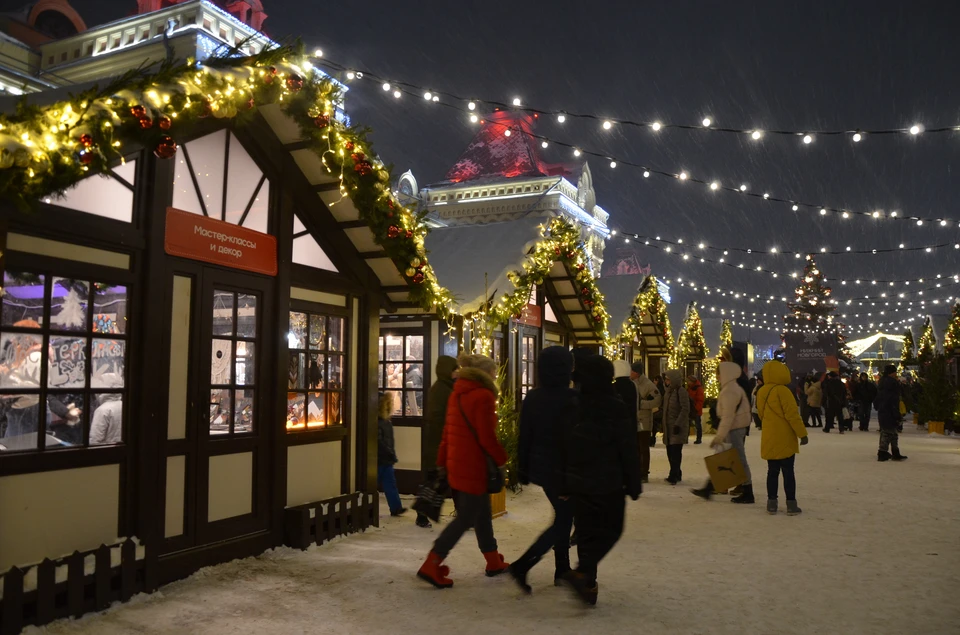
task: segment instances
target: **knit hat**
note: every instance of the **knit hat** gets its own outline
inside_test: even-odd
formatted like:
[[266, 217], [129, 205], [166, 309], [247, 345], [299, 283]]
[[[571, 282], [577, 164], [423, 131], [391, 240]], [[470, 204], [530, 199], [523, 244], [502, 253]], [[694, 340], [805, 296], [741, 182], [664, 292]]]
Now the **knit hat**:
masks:
[[643, 362], [636, 362], [631, 366], [631, 370], [639, 375], [645, 375], [645, 370]]
[[884, 366], [883, 375], [895, 375], [897, 372], [897, 366], [890, 364]]

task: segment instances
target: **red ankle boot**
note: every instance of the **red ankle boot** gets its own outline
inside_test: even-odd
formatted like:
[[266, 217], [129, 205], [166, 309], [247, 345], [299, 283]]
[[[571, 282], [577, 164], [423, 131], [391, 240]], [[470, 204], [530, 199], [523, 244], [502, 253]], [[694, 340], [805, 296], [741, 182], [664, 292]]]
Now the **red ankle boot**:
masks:
[[485, 570], [486, 576], [491, 577], [499, 575], [506, 572], [509, 568], [509, 563], [506, 563], [503, 556], [496, 551], [483, 553], [486, 560], [486, 568]]
[[431, 551], [426, 560], [419, 570], [417, 576], [438, 588], [449, 588], [453, 586], [453, 581], [447, 577], [450, 572], [450, 568], [442, 564], [443, 559], [438, 555]]

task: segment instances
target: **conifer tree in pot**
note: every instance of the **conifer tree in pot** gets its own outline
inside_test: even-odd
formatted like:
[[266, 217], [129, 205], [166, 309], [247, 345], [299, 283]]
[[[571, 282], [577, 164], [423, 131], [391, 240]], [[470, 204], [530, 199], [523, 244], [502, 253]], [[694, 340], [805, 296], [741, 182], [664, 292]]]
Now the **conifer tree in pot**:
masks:
[[958, 389], [952, 385], [949, 379], [946, 357], [942, 354], [937, 353], [933, 355], [925, 374], [922, 386], [923, 390], [920, 400], [919, 411], [921, 419], [927, 422], [929, 433], [937, 432], [944, 435], [945, 423], [954, 419], [958, 404]]

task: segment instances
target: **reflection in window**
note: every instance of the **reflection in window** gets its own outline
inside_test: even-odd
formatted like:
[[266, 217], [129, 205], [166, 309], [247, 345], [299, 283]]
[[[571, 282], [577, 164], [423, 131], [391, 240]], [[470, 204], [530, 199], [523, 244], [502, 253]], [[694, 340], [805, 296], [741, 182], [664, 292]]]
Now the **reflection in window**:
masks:
[[424, 337], [420, 335], [388, 333], [379, 337], [379, 367], [378, 388], [391, 399], [392, 404], [391, 417], [423, 417], [424, 397]]
[[536, 337], [532, 336], [522, 336], [521, 341], [521, 397], [525, 397], [528, 392], [536, 386]]
[[257, 306], [257, 295], [223, 290], [213, 290], [212, 333], [210, 352], [210, 376], [209, 435], [224, 436], [255, 432], [255, 397], [257, 380], [256, 341], [258, 331]]
[[124, 438], [124, 400], [126, 389], [127, 290], [124, 286], [8, 269], [4, 274], [4, 289], [0, 327], [0, 451], [29, 451], [58, 448], [121, 443]]
[[289, 315], [288, 342], [289, 355], [286, 430], [292, 432], [343, 425], [343, 406], [345, 402], [344, 357], [343, 344], [345, 340], [345, 318], [320, 313], [292, 311]]
[[71, 209], [128, 223], [132, 221], [133, 207], [133, 189], [135, 184], [136, 160], [128, 160], [123, 164], [115, 167], [104, 175], [90, 176], [79, 181], [64, 193], [64, 197], [51, 201], [57, 206]]

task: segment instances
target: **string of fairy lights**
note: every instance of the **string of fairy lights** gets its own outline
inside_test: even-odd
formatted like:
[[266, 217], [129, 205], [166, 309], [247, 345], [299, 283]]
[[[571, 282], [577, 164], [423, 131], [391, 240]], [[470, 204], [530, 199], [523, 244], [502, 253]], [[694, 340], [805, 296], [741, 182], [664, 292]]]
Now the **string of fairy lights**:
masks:
[[[789, 316], [773, 313], [762, 313], [726, 308], [720, 308], [699, 303], [698, 308], [704, 312], [704, 317], [718, 317], [730, 319], [740, 319], [747, 320], [752, 319], [753, 323], [768, 326], [780, 325], [779, 329], [783, 329], [782, 319]], [[832, 323], [830, 328], [853, 332], [864, 332], [876, 327], [889, 327], [906, 325], [924, 317], [925, 313], [919, 312], [904, 319], [854, 324], [846, 322], [840, 323]], [[810, 327], [802, 330], [814, 329], [817, 327]], [[837, 316], [845, 319], [848, 315]], [[852, 317], [862, 317], [858, 314]], [[883, 312], [876, 317], [881, 317]]]
[[370, 71], [358, 71], [324, 58], [324, 65], [345, 74], [346, 80], [367, 79], [382, 84], [384, 91], [393, 93], [397, 99], [405, 93], [421, 93], [426, 101], [439, 102], [443, 99], [466, 104], [472, 112], [479, 104], [491, 108], [506, 108], [512, 106], [530, 114], [553, 117], [561, 125], [569, 119], [578, 119], [596, 122], [604, 130], [609, 130], [616, 126], [644, 129], [656, 133], [670, 129], [715, 133], [723, 133], [748, 137], [751, 141], [758, 142], [768, 136], [797, 139], [802, 146], [811, 146], [818, 137], [844, 137], [855, 143], [861, 143], [867, 136], [904, 136], [917, 137], [923, 134], [934, 134], [960, 131], [960, 123], [952, 125], [925, 125], [918, 122], [910, 125], [886, 128], [870, 128], [860, 127], [829, 129], [818, 128], [798, 129], [765, 129], [754, 126], [748, 127], [738, 127], [721, 125], [708, 113], [703, 114], [699, 122], [690, 123], [655, 120], [640, 120], [578, 112], [572, 109], [547, 109], [524, 103], [520, 97], [513, 97], [509, 103], [498, 100], [466, 97], [447, 91], [430, 89], [404, 81], [392, 81]]
[[[753, 189], [745, 183], [724, 183], [718, 180], [698, 178], [685, 170], [673, 171], [662, 169], [539, 134], [508, 123], [483, 120], [477, 105], [525, 110], [521, 100], [515, 98], [510, 105], [492, 101], [472, 100], [456, 96], [444, 91], [437, 91], [407, 82], [388, 80], [372, 71], [356, 71], [325, 59], [321, 62], [331, 69], [344, 73], [346, 80], [361, 79], [381, 84], [385, 92], [399, 99], [405, 95], [422, 96], [425, 103], [438, 105], [465, 113], [473, 124], [488, 124], [502, 127], [505, 135], [522, 134], [538, 141], [544, 149], [553, 145], [569, 149], [576, 158], [585, 155], [603, 159], [612, 170], [622, 165], [642, 170], [644, 179], [653, 176], [669, 179], [676, 183], [698, 185], [715, 192], [727, 192], [750, 198], [787, 205], [793, 212], [808, 211], [824, 216], [837, 216], [843, 219], [858, 217], [879, 220], [885, 219], [911, 222], [917, 226], [933, 225], [943, 227], [960, 227], [960, 221], [944, 218], [923, 217], [894, 210], [857, 210], [807, 201]], [[957, 131], [958, 127], [938, 127], [930, 129], [917, 124], [905, 129], [889, 129], [885, 131], [861, 131], [859, 135], [906, 133], [914, 136], [926, 132]], [[803, 132], [799, 131], [779, 131], [786, 134], [802, 134], [806, 144], [811, 143], [815, 134], [840, 134], [840, 131]], [[611, 131], [618, 124], [612, 119], [603, 119], [602, 130]], [[654, 121], [649, 128], [659, 132], [665, 125]], [[763, 131], [753, 130], [750, 134], [760, 133], [762, 139]], [[541, 111], [530, 110], [536, 117]], [[559, 118], [566, 115], [557, 114], [558, 122], [563, 123]], [[447, 97], [450, 101], [444, 101], [441, 96]]]

